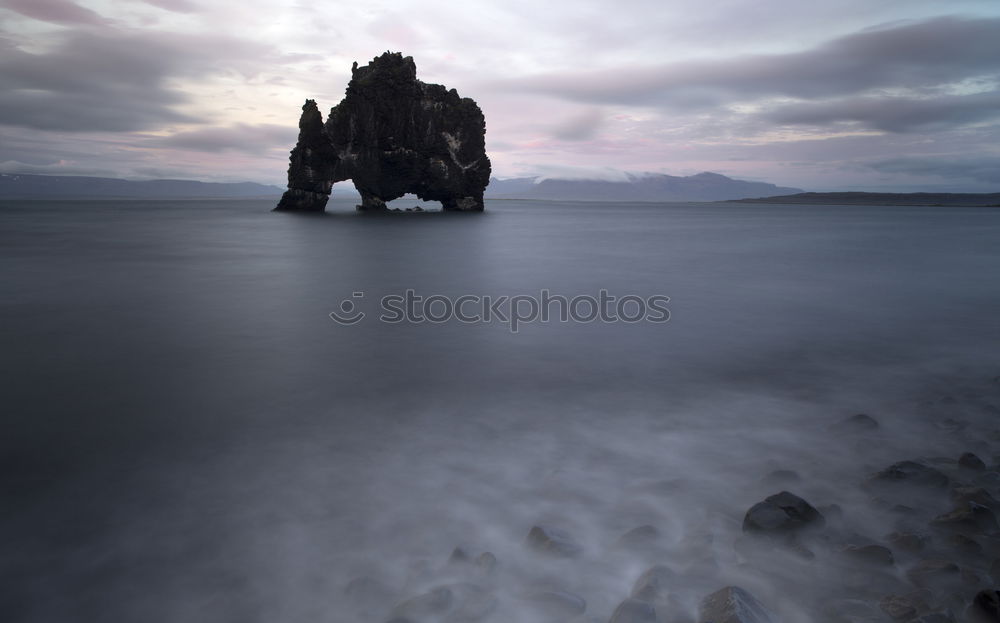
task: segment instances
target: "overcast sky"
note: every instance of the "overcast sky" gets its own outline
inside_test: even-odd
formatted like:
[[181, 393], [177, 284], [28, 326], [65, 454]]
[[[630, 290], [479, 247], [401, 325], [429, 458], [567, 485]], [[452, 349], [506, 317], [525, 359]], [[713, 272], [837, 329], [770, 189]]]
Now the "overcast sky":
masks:
[[618, 0], [614, 2], [511, 0], [496, 2], [420, 0], [307, 1], [293, 0], [0, 0], [0, 172], [100, 175], [140, 178], [175, 177], [213, 181], [255, 181], [283, 185], [303, 99], [315, 98], [324, 114], [343, 97], [353, 61], [364, 64], [387, 49], [415, 57], [420, 80], [445, 84], [480, 103], [487, 121], [487, 147], [497, 176], [548, 175], [589, 177], [648, 171], [685, 175], [706, 171], [814, 190], [913, 190], [1000, 191], [1000, 0], [844, 0], [816, 4], [795, 0]]

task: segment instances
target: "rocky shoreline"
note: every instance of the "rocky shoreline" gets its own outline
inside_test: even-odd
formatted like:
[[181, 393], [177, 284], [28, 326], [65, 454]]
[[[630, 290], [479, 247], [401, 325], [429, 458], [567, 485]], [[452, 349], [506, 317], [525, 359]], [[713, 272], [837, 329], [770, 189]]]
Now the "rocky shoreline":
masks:
[[[680, 536], [654, 523], [636, 525], [621, 533], [606, 533], [601, 545], [579, 539], [565, 526], [543, 522], [526, 528], [523, 543], [511, 543], [508, 557], [462, 545], [437, 560], [413, 561], [402, 581], [362, 575], [348, 582], [340, 597], [350, 620], [395, 623], [510, 621], [614, 623], [971, 623], [1000, 622], [1000, 501], [1000, 431], [959, 417], [960, 405], [954, 405], [956, 415], [935, 419], [933, 427], [949, 447], [965, 442], [969, 448], [955, 456], [888, 457], [860, 480], [851, 473], [815, 488], [792, 468], [780, 467], [760, 476], [760, 483], [774, 491], [736, 517], [731, 511], [709, 510], [705, 524]], [[824, 428], [832, 448], [877, 457], [887, 431], [877, 415], [858, 414], [836, 418]], [[621, 584], [616, 606], [594, 605], [590, 595], [574, 586], [573, 573], [587, 565]], [[671, 496], [692, 485], [680, 478], [657, 482], [657, 495]], [[996, 405], [986, 404], [987, 414], [996, 414]], [[936, 406], [948, 408], [948, 396]]]

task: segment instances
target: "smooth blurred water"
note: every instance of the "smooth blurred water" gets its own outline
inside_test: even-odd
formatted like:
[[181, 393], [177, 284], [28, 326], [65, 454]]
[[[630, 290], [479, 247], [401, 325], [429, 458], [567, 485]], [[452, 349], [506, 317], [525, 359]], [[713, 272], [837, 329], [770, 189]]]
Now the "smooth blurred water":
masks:
[[[640, 522], [653, 522], [682, 538], [706, 522], [707, 507], [733, 517], [769, 491], [758, 480], [772, 468], [813, 469], [813, 495], [836, 498], [831, 469], [862, 471], [863, 458], [817, 446], [827, 423], [860, 410], [877, 413], [898, 433], [886, 447], [952, 450], [951, 441], [928, 438], [905, 407], [929, 389], [946, 393], [959, 378], [975, 383], [998, 375], [1000, 332], [1000, 210], [959, 208], [491, 202], [485, 214], [355, 214], [347, 201], [334, 201], [326, 215], [275, 214], [269, 201], [157, 202], [77, 202], [0, 203], [3, 429], [0, 439], [0, 605], [6, 621], [344, 621], [341, 588], [352, 576], [376, 575], [402, 588], [420, 585], [421, 564], [438, 566], [459, 543], [494, 552], [508, 570], [588, 595], [588, 615], [604, 621], [635, 577], [605, 566], [602, 545]], [[411, 288], [422, 294], [536, 295], [542, 288], [561, 295], [668, 295], [671, 320], [667, 324], [532, 323], [513, 334], [502, 324], [385, 324], [370, 316], [355, 326], [338, 326], [327, 315], [354, 292], [363, 291], [362, 310], [375, 312], [378, 298]], [[532, 524], [545, 520], [567, 526], [594, 553], [591, 567], [528, 569], [518, 547]], [[651, 497], [644, 485], [679, 478], [696, 483], [689, 494]], [[734, 528], [721, 519], [717, 536]]]

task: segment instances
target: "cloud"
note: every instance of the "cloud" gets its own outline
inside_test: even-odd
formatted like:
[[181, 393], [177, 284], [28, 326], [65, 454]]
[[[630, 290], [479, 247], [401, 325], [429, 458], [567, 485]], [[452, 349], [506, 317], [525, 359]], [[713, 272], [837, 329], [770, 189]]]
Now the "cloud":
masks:
[[951, 179], [967, 179], [996, 185], [1000, 190], [1000, 156], [969, 157], [941, 156], [942, 157], [898, 158], [868, 163], [867, 167], [882, 173], [901, 174], [917, 177], [932, 176]]
[[83, 176], [114, 177], [114, 170], [99, 165], [85, 164], [62, 160], [46, 164], [28, 163], [12, 160], [0, 161], [0, 173], [9, 174], [30, 174]]
[[549, 164], [533, 165], [522, 163], [520, 167], [531, 170], [532, 176], [536, 176], [535, 184], [547, 179], [566, 180], [592, 180], [618, 182], [629, 181], [634, 175], [622, 170], [611, 167], [587, 167]]
[[175, 110], [173, 106], [186, 102], [187, 96], [168, 87], [166, 81], [173, 69], [172, 50], [153, 41], [125, 37], [111, 38], [89, 33], [76, 33], [69, 36], [52, 52], [34, 54], [19, 50], [9, 51], [0, 61], [0, 81], [6, 86], [0, 93], [0, 119], [5, 124], [46, 130], [97, 131], [126, 131], [156, 127], [164, 123], [191, 121], [189, 117]]
[[78, 5], [68, 0], [4, 0], [2, 7], [19, 14], [36, 20], [65, 25], [100, 25], [108, 23], [106, 19], [92, 10]]
[[592, 139], [603, 124], [604, 122], [604, 115], [600, 109], [596, 108], [592, 108], [580, 114], [570, 118], [555, 128], [552, 135], [557, 139], [569, 141], [579, 141]]
[[942, 17], [914, 23], [897, 24], [859, 32], [833, 40], [808, 50], [782, 54], [752, 54], [722, 59], [698, 60], [650, 66], [627, 66], [612, 70], [552, 73], [502, 81], [494, 86], [593, 104], [659, 105], [693, 109], [725, 105], [741, 100], [772, 97], [816, 99], [860, 94], [873, 89], [926, 89], [956, 83], [966, 78], [1000, 75], [1000, 18], [965, 19], [953, 17]]
[[[168, 124], [203, 121], [179, 108], [194, 101], [187, 88], [201, 80], [214, 79], [247, 81], [257, 76], [263, 67], [276, 71], [286, 64], [312, 60], [312, 55], [282, 53], [272, 46], [224, 35], [193, 35], [151, 32], [141, 33], [106, 29], [100, 32], [80, 30], [63, 34], [53, 47], [45, 52], [33, 53], [18, 48], [10, 49], [0, 58], [0, 124], [47, 130], [76, 131], [129, 131], [159, 129]], [[186, 81], [187, 87], [179, 86], [180, 81]]]
[[768, 120], [781, 124], [823, 125], [838, 122], [857, 122], [869, 127], [888, 132], [900, 133], [920, 130], [943, 129], [1000, 117], [1000, 90], [983, 93], [922, 98], [902, 97], [867, 97], [811, 103], [793, 104], [777, 108], [764, 115]]
[[297, 127], [293, 125], [260, 124], [260, 125], [239, 124], [229, 127], [211, 127], [176, 133], [169, 136], [151, 139], [148, 143], [155, 146], [208, 152], [238, 151], [255, 154], [277, 149], [288, 151], [294, 146], [298, 131]]
[[193, 13], [198, 10], [198, 6], [194, 3], [187, 0], [145, 0], [146, 4], [147, 4], [170, 11], [180, 13]]

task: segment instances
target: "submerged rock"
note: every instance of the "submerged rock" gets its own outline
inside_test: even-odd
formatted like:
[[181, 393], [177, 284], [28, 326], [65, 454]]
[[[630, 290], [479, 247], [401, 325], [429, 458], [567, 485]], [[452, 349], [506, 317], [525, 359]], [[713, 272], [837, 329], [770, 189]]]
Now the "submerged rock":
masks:
[[985, 533], [995, 532], [998, 528], [996, 517], [992, 510], [985, 506], [972, 502], [968, 502], [948, 513], [943, 514], [933, 519], [930, 523], [937, 527]]
[[957, 508], [972, 503], [987, 507], [995, 511], [1000, 510], [1000, 503], [986, 489], [976, 486], [962, 486], [954, 488], [951, 492], [951, 499]]
[[436, 617], [440, 617], [448, 613], [453, 607], [455, 599], [453, 592], [447, 587], [438, 587], [427, 592], [404, 600], [392, 608], [392, 618], [420, 621]]
[[580, 596], [564, 591], [539, 591], [526, 595], [525, 600], [535, 610], [544, 616], [559, 619], [576, 617], [586, 612], [586, 601]]
[[307, 100], [303, 107], [298, 141], [291, 154], [288, 175], [288, 189], [275, 209], [283, 211], [323, 211], [334, 183], [351, 179], [363, 199], [359, 211], [387, 211], [386, 203], [411, 192], [426, 201], [439, 201], [445, 211], [483, 211], [483, 192], [490, 180], [491, 165], [485, 151], [485, 120], [479, 107], [472, 99], [460, 97], [455, 90], [417, 80], [414, 59], [387, 51], [364, 67], [354, 66], [344, 99], [332, 109], [325, 124], [314, 100]]
[[670, 568], [663, 565], [657, 565], [648, 569], [636, 580], [630, 593], [630, 597], [650, 602], [664, 601], [668, 598], [670, 585], [676, 580], [676, 573]]
[[700, 605], [698, 623], [772, 623], [772, 617], [764, 607], [748, 592], [740, 587], [730, 586], [715, 592], [705, 598]]
[[782, 491], [756, 504], [748, 510], [744, 518], [742, 528], [745, 533], [769, 536], [789, 536], [799, 532], [806, 528], [819, 527], [825, 524], [824, 518], [815, 508], [802, 498], [786, 491]]
[[535, 525], [531, 528], [526, 539], [526, 545], [533, 550], [539, 552], [564, 557], [576, 557], [582, 552], [582, 547], [567, 533], [552, 527]]
[[879, 600], [879, 608], [892, 619], [896, 621], [905, 621], [914, 618], [918, 612], [916, 606], [909, 598], [899, 595], [888, 595]]
[[907, 576], [913, 584], [920, 588], [940, 588], [951, 589], [961, 584], [963, 580], [961, 568], [952, 561], [940, 559], [926, 559], [920, 561], [907, 571]]
[[391, 617], [418, 623], [427, 622], [448, 621], [472, 623], [486, 618], [496, 607], [496, 598], [486, 590], [474, 584], [462, 582], [438, 587], [397, 604], [392, 610]]
[[885, 537], [893, 547], [904, 552], [915, 553], [922, 551], [925, 547], [928, 539], [925, 536], [908, 532], [894, 532]]
[[867, 564], [885, 566], [894, 566], [895, 560], [891, 550], [883, 546], [872, 544], [867, 545], [848, 545], [841, 552], [849, 559]]
[[970, 452], [966, 452], [959, 457], [958, 462], [959, 466], [968, 469], [976, 471], [986, 471], [986, 463], [976, 455]]
[[880, 427], [879, 423], [872, 417], [866, 414], [856, 414], [838, 422], [830, 428], [836, 432], [862, 432], [878, 430]]
[[659, 541], [661, 534], [657, 528], [651, 525], [643, 525], [632, 529], [625, 533], [615, 541], [615, 546], [623, 549], [632, 550], [643, 550], [653, 546]]
[[609, 623], [656, 623], [656, 612], [654, 606], [648, 602], [632, 598], [628, 598], [619, 604], [610, 618]]
[[933, 488], [943, 488], [948, 486], [949, 478], [938, 469], [913, 461], [901, 461], [893, 464], [872, 476], [868, 482], [873, 485], [896, 484], [902, 484]]
[[976, 594], [972, 602], [966, 610], [966, 616], [971, 623], [1000, 623], [1000, 591], [994, 590], [983, 590]]

